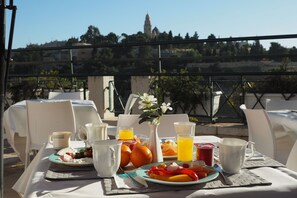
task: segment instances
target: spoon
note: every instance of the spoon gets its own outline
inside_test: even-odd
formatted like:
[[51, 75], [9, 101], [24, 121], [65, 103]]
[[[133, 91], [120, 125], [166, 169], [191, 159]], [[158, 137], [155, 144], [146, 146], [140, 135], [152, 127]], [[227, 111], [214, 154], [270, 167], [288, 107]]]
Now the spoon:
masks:
[[225, 176], [223, 172], [221, 167], [217, 164], [214, 164], [214, 167], [219, 173], [223, 178], [226, 185], [232, 185], [233, 183], [229, 178]]

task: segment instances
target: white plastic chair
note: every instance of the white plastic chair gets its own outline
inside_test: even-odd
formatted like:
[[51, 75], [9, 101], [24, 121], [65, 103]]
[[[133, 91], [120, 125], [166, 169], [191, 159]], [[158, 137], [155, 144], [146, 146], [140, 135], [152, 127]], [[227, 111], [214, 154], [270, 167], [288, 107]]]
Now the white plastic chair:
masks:
[[117, 128], [117, 133], [118, 135], [118, 131], [119, 127], [132, 127], [134, 131], [134, 134], [142, 134], [148, 136], [149, 134], [149, 128], [147, 123], [143, 123], [139, 124], [139, 114], [120, 114], [118, 115]]
[[297, 101], [295, 100], [289, 100], [273, 99], [266, 99], [266, 108], [264, 108], [268, 111], [279, 110], [297, 110]]
[[[48, 99], [63, 100], [67, 99], [78, 100], [84, 100], [84, 92], [49, 92], [49, 94]], [[86, 93], [86, 99], [88, 99], [88, 90]]]
[[294, 143], [291, 137], [285, 132], [283, 128], [272, 127], [269, 117], [267, 114], [266, 110], [262, 109], [246, 109], [244, 104], [239, 107], [245, 112], [248, 125], [249, 139], [257, 144], [255, 146], [258, 151], [284, 164], [286, 163], [290, 152]]
[[72, 139], [74, 138], [76, 129], [75, 117], [71, 101], [51, 102], [42, 102], [26, 101], [27, 117], [27, 121], [28, 131], [26, 145], [26, 152], [25, 167], [29, 166], [30, 160], [30, 152], [33, 150], [39, 150], [47, 141], [48, 143], [49, 136], [52, 132], [57, 131], [69, 131], [74, 133]]
[[158, 132], [160, 137], [175, 137], [176, 135], [174, 124], [174, 122], [189, 122], [189, 118], [187, 114], [165, 114], [167, 115], [163, 115], [160, 120], [160, 124], [158, 128]]
[[125, 104], [124, 114], [130, 114], [133, 107], [136, 102], [139, 98], [139, 95], [135, 94], [130, 94], [128, 99], [126, 105]]
[[245, 105], [243, 103], [240, 107], [243, 111], [246, 117], [248, 128], [249, 141], [255, 142], [255, 146], [256, 150], [274, 159], [275, 159], [276, 150], [275, 143], [275, 137], [268, 117], [264, 109], [247, 109]]
[[[187, 114], [166, 114], [161, 117], [160, 124], [158, 128], [158, 131], [159, 137], [175, 137], [176, 135], [173, 122], [179, 122], [177, 121], [184, 122], [189, 121], [189, 118]], [[135, 134], [142, 134], [148, 136], [150, 135], [149, 127], [147, 123], [143, 123], [139, 124], [139, 114], [133, 114], [129, 115], [123, 114], [118, 115], [117, 129], [122, 126], [133, 127], [134, 133]]]
[[295, 143], [293, 147], [292, 148], [290, 153], [286, 164], [287, 168], [288, 168], [296, 172], [297, 172], [297, 141], [295, 141]]

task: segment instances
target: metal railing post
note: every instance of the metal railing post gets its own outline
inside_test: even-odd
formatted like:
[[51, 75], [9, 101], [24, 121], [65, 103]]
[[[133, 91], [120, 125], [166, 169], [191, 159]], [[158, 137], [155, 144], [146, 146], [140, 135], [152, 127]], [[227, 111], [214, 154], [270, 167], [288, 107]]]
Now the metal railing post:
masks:
[[5, 20], [6, 22], [5, 15], [5, 10], [6, 2], [5, 0], [1, 0], [0, 11], [0, 24], [1, 22], [0, 29], [0, 77], [1, 81], [0, 90], [0, 137], [0, 158], [1, 156], [0, 163], [0, 197], [2, 198], [3, 197], [4, 189], [3, 190], [4, 184], [3, 186], [4, 180], [4, 164], [3, 160], [4, 150], [4, 131], [3, 122], [4, 104], [6, 84], [5, 80], [6, 78], [6, 65], [7, 67], [5, 60], [5, 41], [6, 27]]

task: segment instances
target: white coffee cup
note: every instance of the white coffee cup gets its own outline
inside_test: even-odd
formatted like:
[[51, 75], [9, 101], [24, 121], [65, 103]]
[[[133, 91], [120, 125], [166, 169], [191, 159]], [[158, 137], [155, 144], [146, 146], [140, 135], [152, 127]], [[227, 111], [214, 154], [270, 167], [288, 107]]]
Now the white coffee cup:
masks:
[[122, 142], [114, 139], [112, 140], [107, 140], [95, 141], [91, 143], [91, 144], [93, 151], [93, 163], [99, 177], [111, 177], [115, 175], [120, 165], [121, 159], [121, 148]]
[[[219, 142], [219, 159], [222, 166], [224, 172], [231, 174], [239, 173], [245, 161], [246, 160], [250, 158], [254, 155], [254, 143], [249, 141], [249, 142], [246, 141], [241, 139], [233, 138], [222, 138]], [[248, 145], [250, 145], [251, 151], [247, 156], [246, 149]]]
[[52, 144], [54, 149], [59, 149], [69, 147], [70, 139], [71, 134], [72, 136], [72, 132], [66, 131], [56, 131], [58, 132], [53, 132], [49, 137], [49, 143], [51, 143]]
[[90, 143], [94, 141], [103, 140], [107, 140], [107, 130], [108, 124], [106, 123], [88, 123], [81, 127], [80, 128], [78, 135], [81, 140], [86, 140]]
[[194, 136], [195, 136], [195, 129], [196, 123], [192, 122], [174, 122], [174, 125], [175, 131], [177, 135], [182, 134], [188, 134]]

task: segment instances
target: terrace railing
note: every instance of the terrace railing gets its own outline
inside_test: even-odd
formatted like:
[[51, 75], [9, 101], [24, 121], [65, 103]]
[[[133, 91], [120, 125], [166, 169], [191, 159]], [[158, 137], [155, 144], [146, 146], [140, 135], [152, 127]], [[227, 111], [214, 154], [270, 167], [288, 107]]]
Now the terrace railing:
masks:
[[[196, 102], [202, 104], [201, 109], [204, 113], [202, 115], [189, 110], [186, 113], [193, 117], [197, 117], [199, 121], [216, 122], [241, 122], [243, 119], [243, 115], [239, 107], [240, 104], [245, 103], [245, 95], [249, 93], [255, 97], [254, 103], [251, 106], [251, 108], [265, 108], [265, 101], [261, 100], [271, 92], [258, 92], [256, 87], [252, 85], [265, 83], [265, 78], [270, 77], [280, 78], [284, 76], [287, 78], [297, 77], [297, 72], [288, 72], [273, 74], [269, 72], [254, 73], [248, 72], [250, 73], [209, 73], [199, 74], [206, 80], [202, 83], [209, 88], [209, 98], [212, 98], [212, 94], [216, 91], [221, 91], [222, 93], [218, 109], [213, 115], [212, 112], [212, 105], [210, 105], [211, 110], [206, 108], [200, 101]], [[62, 89], [66, 92], [78, 90], [76, 80], [70, 85], [64, 86], [63, 81], [74, 78], [82, 82], [83, 87], [79, 90], [84, 92], [88, 89], [87, 76], [38, 76], [24, 76], [18, 75], [9, 77], [8, 90], [9, 92], [6, 98], [6, 105], [8, 106], [15, 102], [25, 99], [47, 98], [49, 91], [58, 90]], [[115, 107], [111, 103], [109, 110], [117, 114], [123, 113], [123, 109], [126, 99], [118, 94], [109, 95], [116, 97], [109, 100], [116, 102]], [[296, 92], [286, 93], [280, 90], [279, 96], [287, 100], [295, 99]], [[108, 89], [114, 90], [114, 82], [110, 82]], [[48, 84], [53, 84], [54, 86], [49, 87]], [[11, 92], [15, 89], [16, 93]], [[115, 92], [119, 92], [116, 89]], [[132, 91], [126, 90], [127, 92]]]
[[[297, 51], [293, 48], [282, 53], [263, 52], [259, 54], [252, 53], [250, 47], [254, 45], [248, 42], [254, 42], [273, 39], [297, 39], [297, 34], [292, 35], [285, 35], [208, 39], [186, 40], [181, 41], [124, 43], [118, 44], [103, 44], [61, 47], [38, 47], [13, 50], [13, 60], [9, 69], [6, 104], [10, 105], [18, 100], [36, 98], [47, 98], [47, 93], [52, 90], [59, 89], [70, 91], [81, 89], [88, 90], [88, 76], [114, 76], [114, 81], [109, 84], [109, 88], [116, 93], [110, 95], [115, 104], [110, 104], [109, 110], [118, 114], [123, 112], [123, 107], [131, 91], [131, 76], [156, 76], [160, 77], [185, 76], [201, 77], [201, 84], [207, 89], [210, 99], [215, 91], [222, 91], [218, 109], [214, 114], [212, 108], [206, 116], [197, 115], [194, 110], [186, 112], [202, 121], [221, 122], [242, 121], [243, 115], [239, 108], [240, 103], [245, 103], [245, 94], [250, 93], [257, 98], [252, 108], [265, 108], [263, 97], [271, 91], [265, 87], [269, 81], [269, 88], [275, 87], [274, 92], [279, 92], [285, 100], [292, 99], [297, 92], [297, 62]], [[224, 46], [236, 46], [231, 53], [224, 51]], [[175, 72], [181, 69], [186, 69], [187, 73]], [[202, 105], [203, 112], [208, 110]], [[291, 89], [287, 88], [292, 85]]]

